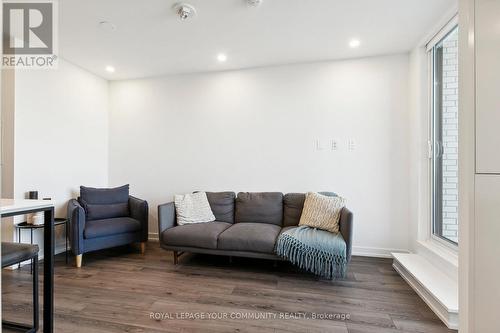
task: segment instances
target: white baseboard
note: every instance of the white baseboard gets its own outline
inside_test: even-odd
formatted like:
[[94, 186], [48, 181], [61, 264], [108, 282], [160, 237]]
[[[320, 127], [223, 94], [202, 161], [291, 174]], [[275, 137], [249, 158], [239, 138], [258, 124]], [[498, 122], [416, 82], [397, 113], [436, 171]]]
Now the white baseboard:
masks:
[[373, 247], [366, 247], [354, 246], [353, 248], [352, 255], [357, 256], [373, 257], [384, 258], [393, 258], [392, 253], [409, 253], [409, 251], [408, 250], [398, 249], [393, 249]]

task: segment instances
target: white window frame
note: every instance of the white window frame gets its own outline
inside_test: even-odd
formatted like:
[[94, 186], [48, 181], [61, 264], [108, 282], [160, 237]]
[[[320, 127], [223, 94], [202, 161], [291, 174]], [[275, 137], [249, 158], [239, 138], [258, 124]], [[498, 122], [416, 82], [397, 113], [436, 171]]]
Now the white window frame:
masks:
[[432, 37], [426, 45], [426, 51], [428, 59], [428, 86], [429, 90], [428, 95], [428, 148], [429, 146], [427, 170], [428, 182], [428, 221], [426, 229], [426, 237], [428, 242], [438, 247], [458, 255], [458, 244], [453, 243], [438, 236], [434, 235], [433, 230], [433, 198], [432, 193], [433, 189], [432, 176], [433, 178], [432, 165], [432, 154], [434, 154], [432, 144], [433, 119], [434, 99], [434, 77], [433, 79], [434, 72], [433, 67], [434, 59], [432, 49], [444, 38], [458, 26], [458, 15], [455, 15], [441, 30]]

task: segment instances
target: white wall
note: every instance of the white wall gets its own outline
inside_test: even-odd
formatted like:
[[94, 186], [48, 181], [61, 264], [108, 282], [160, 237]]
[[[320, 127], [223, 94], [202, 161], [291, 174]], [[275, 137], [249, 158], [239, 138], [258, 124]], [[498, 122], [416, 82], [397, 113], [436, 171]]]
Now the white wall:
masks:
[[[150, 232], [156, 233], [156, 208], [158, 204], [171, 201], [173, 194], [201, 190], [267, 191], [298, 192], [328, 190], [335, 191], [347, 198], [349, 207], [355, 214], [354, 246], [357, 253], [386, 254], [388, 250], [408, 249], [409, 209], [409, 169], [408, 54], [343, 61], [318, 63], [206, 74], [197, 74], [114, 82], [110, 84], [110, 121], [109, 176], [110, 185], [131, 184], [132, 193], [149, 201], [151, 209]], [[339, 143], [338, 151], [330, 151], [329, 140], [335, 138]], [[348, 139], [355, 139], [356, 146], [353, 152], [347, 150]], [[316, 151], [314, 144], [317, 139], [321, 140], [325, 150]]]
[[410, 54], [409, 66], [410, 70], [409, 99], [410, 121], [410, 171], [409, 182], [410, 204], [410, 225], [409, 230], [410, 248], [413, 252], [417, 252], [419, 240], [427, 239], [430, 232], [429, 181], [429, 161], [428, 154], [429, 122], [428, 97], [428, 59], [425, 47], [416, 47]]
[[[66, 205], [68, 200], [78, 195], [80, 185], [99, 186], [106, 186], [108, 182], [108, 82], [61, 59], [57, 70], [17, 70], [15, 82], [15, 123], [14, 198], [24, 198], [29, 190], [38, 190], [40, 198], [49, 197], [56, 201], [56, 216], [66, 216]], [[22, 241], [29, 241], [28, 231], [26, 237]], [[37, 239], [42, 240], [41, 233]]]

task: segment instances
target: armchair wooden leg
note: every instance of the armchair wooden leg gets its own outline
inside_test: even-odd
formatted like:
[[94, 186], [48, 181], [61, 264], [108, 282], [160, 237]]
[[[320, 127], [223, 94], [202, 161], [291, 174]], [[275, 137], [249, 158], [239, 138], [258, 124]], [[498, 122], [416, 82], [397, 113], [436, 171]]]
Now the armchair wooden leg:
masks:
[[177, 251], [173, 251], [174, 261], [174, 265], [177, 265], [178, 263], [178, 256], [179, 256]]
[[80, 255], [76, 255], [76, 266], [77, 268], [81, 268], [82, 263], [82, 259], [83, 255], [81, 253]]
[[146, 242], [141, 242], [140, 245], [141, 254], [144, 255], [145, 253], [146, 246]]

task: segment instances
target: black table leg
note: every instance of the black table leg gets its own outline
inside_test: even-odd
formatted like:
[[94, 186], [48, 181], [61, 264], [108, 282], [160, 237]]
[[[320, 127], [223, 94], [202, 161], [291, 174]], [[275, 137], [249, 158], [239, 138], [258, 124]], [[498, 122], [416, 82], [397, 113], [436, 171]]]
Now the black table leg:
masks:
[[68, 220], [66, 220], [65, 227], [65, 261], [67, 265], [68, 263]]
[[54, 324], [53, 320], [54, 304], [54, 293], [53, 289], [54, 283], [54, 252], [55, 248], [54, 241], [54, 208], [52, 207], [44, 211], [44, 219], [45, 223], [44, 230], [44, 273], [43, 296], [44, 301], [43, 306], [43, 333], [53, 333]]
[[33, 275], [33, 327], [36, 333], [37, 330], [38, 332], [39, 326], [39, 289], [38, 282], [39, 284], [38, 273], [39, 272], [38, 265], [38, 255], [37, 255], [34, 260]]
[[[30, 229], [31, 236], [30, 240], [30, 244], [33, 245], [33, 229]], [[33, 266], [34, 260], [32, 259], [31, 261], [30, 274], [33, 274]]]
[[[21, 243], [21, 228], [19, 228], [18, 231], [18, 243]], [[21, 262], [19, 262], [18, 264], [18, 268], [19, 270], [21, 266]]]

